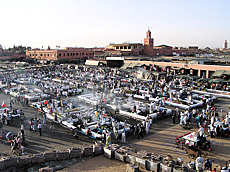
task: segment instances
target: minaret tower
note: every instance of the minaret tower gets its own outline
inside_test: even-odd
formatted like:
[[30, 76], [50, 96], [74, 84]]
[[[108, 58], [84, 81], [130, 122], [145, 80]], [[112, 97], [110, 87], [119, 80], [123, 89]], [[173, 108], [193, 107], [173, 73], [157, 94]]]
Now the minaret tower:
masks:
[[224, 49], [228, 49], [228, 44], [227, 40], [225, 40], [224, 47]]
[[151, 38], [151, 32], [149, 29], [146, 33], [146, 38], [144, 38], [144, 54], [146, 55], [153, 56], [153, 52], [154, 40], [155, 39]]

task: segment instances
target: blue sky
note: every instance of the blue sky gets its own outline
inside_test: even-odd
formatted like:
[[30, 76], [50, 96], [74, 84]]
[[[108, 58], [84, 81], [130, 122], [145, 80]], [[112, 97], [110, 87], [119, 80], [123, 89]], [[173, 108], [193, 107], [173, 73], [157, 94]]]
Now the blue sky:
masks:
[[71, 46], [86, 47], [103, 47], [112, 42], [115, 43], [129, 42], [134, 43], [143, 43], [143, 38], [146, 37], [146, 32], [148, 28], [151, 30], [155, 45], [165, 44], [172, 46], [180, 46], [187, 47], [191, 45], [196, 45], [202, 48], [208, 47], [215, 48], [222, 48], [225, 40], [230, 41], [230, 1], [226, 0], [127, 0], [33, 0], [0, 0], [0, 14], [1, 18], [0, 31], [0, 44], [4, 47], [8, 48], [14, 45], [21, 45], [41, 48], [49, 46], [54, 49], [56, 45], [63, 47]]

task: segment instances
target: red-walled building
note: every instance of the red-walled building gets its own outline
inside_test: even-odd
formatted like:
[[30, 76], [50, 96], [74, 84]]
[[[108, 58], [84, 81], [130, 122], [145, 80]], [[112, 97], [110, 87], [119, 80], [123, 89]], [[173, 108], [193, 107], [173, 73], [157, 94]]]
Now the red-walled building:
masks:
[[175, 54], [174, 55], [178, 54], [182, 55], [184, 54], [188, 54], [190, 53], [188, 49], [186, 48], [177, 47], [173, 47], [166, 45], [158, 45], [160, 46], [155, 46], [153, 50], [154, 54], [154, 56], [167, 55], [171, 55]]
[[73, 60], [80, 60], [84, 59], [93, 58], [94, 54], [94, 49], [92, 48], [84, 48], [70, 47], [66, 47], [63, 49], [51, 49], [49, 48], [45, 50], [37, 49], [27, 50], [26, 53], [26, 57], [28, 58], [32, 58], [42, 60], [66, 60], [64, 59]]

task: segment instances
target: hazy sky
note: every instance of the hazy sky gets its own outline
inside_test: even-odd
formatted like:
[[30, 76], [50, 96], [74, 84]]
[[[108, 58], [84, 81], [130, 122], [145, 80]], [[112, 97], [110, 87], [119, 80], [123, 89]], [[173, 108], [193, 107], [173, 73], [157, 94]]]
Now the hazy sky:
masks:
[[134, 0], [41, 0], [0, 0], [0, 44], [4, 47], [8, 48], [14, 45], [21, 45], [41, 48], [42, 46], [45, 48], [49, 45], [52, 49], [57, 45], [63, 47], [71, 46], [86, 47], [103, 47], [112, 42], [117, 43], [127, 42], [134, 43], [143, 43], [143, 39], [146, 35], [148, 28], [151, 30], [155, 45], [165, 44], [172, 46], [181, 46], [186, 47], [192, 45], [196, 45], [203, 49], [207, 46], [214, 48], [222, 48], [226, 39], [230, 42], [230, 0]]

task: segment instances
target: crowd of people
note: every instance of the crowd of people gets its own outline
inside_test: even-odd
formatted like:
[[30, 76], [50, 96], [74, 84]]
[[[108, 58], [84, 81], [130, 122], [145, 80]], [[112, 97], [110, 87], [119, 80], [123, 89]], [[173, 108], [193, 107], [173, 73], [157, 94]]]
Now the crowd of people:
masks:
[[[193, 87], [194, 81], [188, 79], [176, 78], [170, 78], [168, 75], [156, 77], [152, 76], [148, 78], [151, 82], [142, 82], [139, 78], [129, 71], [115, 70], [111, 69], [103, 70], [96, 68], [68, 69], [65, 65], [53, 66], [55, 65], [43, 67], [35, 70], [27, 71], [27, 77], [31, 77], [30, 82], [36, 85], [40, 88], [41, 92], [50, 95], [50, 99], [48, 101], [49, 109], [49, 114], [53, 114], [54, 111], [65, 113], [66, 105], [59, 105], [55, 99], [60, 100], [62, 95], [67, 97], [82, 92], [83, 88], [87, 88], [107, 94], [114, 94], [115, 90], [120, 91], [116, 96], [126, 97], [126, 93], [130, 93], [131, 97], [134, 98], [134, 95], [145, 95], [148, 97], [159, 99], [159, 101], [151, 101], [149, 108], [147, 105], [143, 115], [148, 117], [147, 119], [140, 122], [130, 125], [130, 131], [126, 131], [127, 121], [125, 121], [121, 128], [117, 120], [113, 120], [110, 127], [104, 127], [101, 132], [102, 136], [102, 140], [107, 146], [111, 143], [114, 142], [126, 144], [128, 136], [139, 139], [148, 134], [153, 119], [149, 115], [158, 107], [163, 107], [166, 105], [164, 97], [181, 100], [186, 97], [191, 96]], [[173, 110], [172, 118], [173, 124], [178, 123], [186, 129], [189, 129], [189, 125], [196, 122], [198, 129], [197, 133], [201, 141], [205, 134], [210, 134], [211, 138], [215, 137], [220, 138], [224, 137], [229, 134], [229, 122], [230, 112], [225, 115], [217, 110], [214, 104], [214, 101], [207, 99], [203, 99], [204, 105], [204, 109], [196, 108], [185, 110], [179, 107]], [[11, 97], [9, 103], [9, 111], [6, 107], [3, 113], [7, 116], [1, 114], [1, 123], [14, 125], [13, 115], [21, 114], [20, 115], [23, 120], [25, 116], [21, 109], [14, 109], [14, 104], [20, 104], [23, 106], [27, 106], [31, 103], [28, 98], [24, 98], [21, 96], [16, 96], [15, 98]], [[24, 124], [21, 124], [20, 130], [17, 134], [9, 133], [6, 138], [12, 142], [12, 151], [19, 150], [23, 152], [25, 144]], [[42, 105], [40, 108], [42, 112], [42, 119], [40, 119], [35, 115], [33, 118], [29, 119], [30, 129], [32, 132], [37, 133], [42, 137], [42, 126], [46, 125], [47, 117]], [[1, 81], [7, 83], [8, 87], [13, 88], [9, 81], [11, 77], [10, 75], [1, 76]], [[99, 118], [107, 114], [106, 110], [101, 106], [98, 114]], [[54, 125], [58, 120], [55, 114], [55, 119], [50, 121], [50, 130], [54, 130]], [[137, 106], [133, 106], [132, 113], [140, 113], [140, 108], [138, 104]], [[212, 169], [210, 160], [207, 160], [206, 167]], [[74, 105], [73, 102], [68, 103], [69, 109], [73, 109]], [[180, 91], [172, 91], [172, 88], [177, 88], [177, 86], [181, 86]], [[89, 127], [85, 134], [88, 135], [92, 135]], [[201, 158], [197, 159], [202, 164], [205, 162]], [[106, 100], [101, 97], [101, 102], [105, 104]], [[78, 138], [78, 132], [75, 132], [74, 137]], [[83, 122], [79, 127], [86, 127]], [[99, 122], [98, 124], [98, 128], [102, 128]], [[165, 110], [159, 112], [165, 114]], [[19, 73], [15, 78], [20, 77]], [[122, 129], [121, 133], [117, 132]], [[186, 89], [182, 87], [186, 85]], [[199, 84], [199, 88], [203, 87]], [[42, 100], [41, 95], [39, 101]], [[147, 97], [144, 101], [148, 101]], [[188, 103], [192, 103], [191, 99]]]
[[24, 154], [24, 149], [27, 144], [25, 141], [25, 138], [24, 125], [22, 122], [20, 125], [20, 132], [19, 130], [17, 134], [15, 134], [12, 132], [11, 131], [6, 134], [6, 138], [10, 144], [11, 146], [11, 150], [13, 154], [22, 155]]
[[18, 118], [19, 116], [21, 121], [25, 120], [25, 115], [23, 111], [19, 109], [15, 108], [12, 108], [12, 110], [5, 108], [1, 114], [0, 115], [1, 122], [5, 125], [13, 125], [14, 121], [14, 118], [18, 116]]

